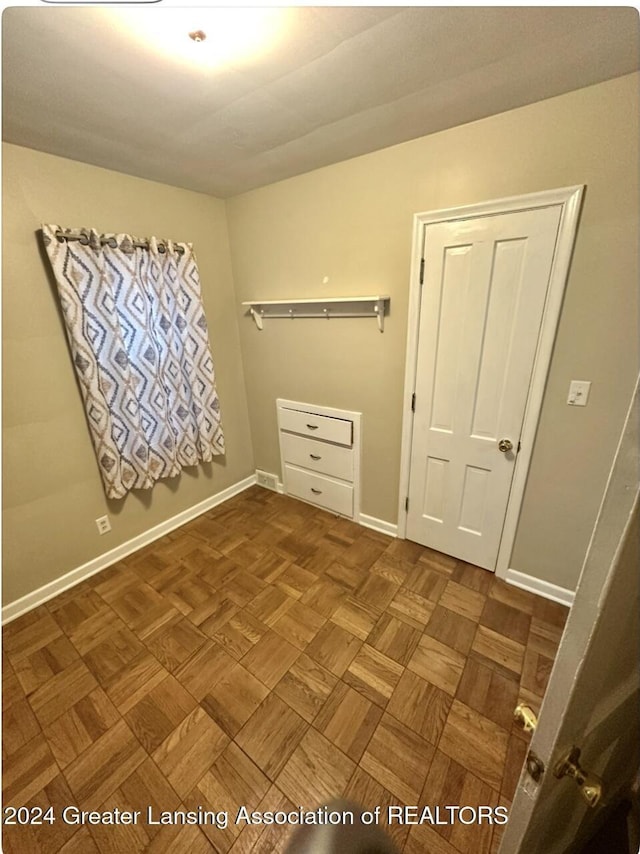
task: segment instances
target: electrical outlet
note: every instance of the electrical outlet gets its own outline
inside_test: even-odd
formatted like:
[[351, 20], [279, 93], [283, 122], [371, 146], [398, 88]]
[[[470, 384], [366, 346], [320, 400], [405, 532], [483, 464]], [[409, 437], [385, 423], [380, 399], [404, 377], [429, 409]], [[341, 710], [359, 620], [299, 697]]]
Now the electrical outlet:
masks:
[[262, 486], [273, 491], [277, 491], [277, 479], [276, 475], [257, 470], [256, 469], [257, 483]]
[[108, 533], [111, 529], [111, 525], [109, 519], [107, 515], [95, 519], [99, 534], [102, 535]]

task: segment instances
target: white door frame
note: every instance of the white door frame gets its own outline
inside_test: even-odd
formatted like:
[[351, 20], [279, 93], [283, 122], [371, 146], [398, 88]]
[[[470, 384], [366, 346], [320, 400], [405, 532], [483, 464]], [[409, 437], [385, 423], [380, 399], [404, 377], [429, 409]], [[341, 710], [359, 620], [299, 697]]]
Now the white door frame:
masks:
[[411, 452], [414, 417], [411, 406], [416, 380], [421, 298], [420, 272], [423, 255], [425, 226], [434, 223], [531, 210], [552, 206], [562, 206], [555, 250], [531, 380], [528, 392], [520, 441], [523, 446], [517, 455], [496, 567], [496, 576], [503, 578], [507, 576], [536, 432], [575, 239], [584, 186], [578, 185], [414, 215], [408, 315], [408, 327], [404, 393], [398, 520], [398, 537], [406, 538], [407, 512], [405, 503], [409, 487]]

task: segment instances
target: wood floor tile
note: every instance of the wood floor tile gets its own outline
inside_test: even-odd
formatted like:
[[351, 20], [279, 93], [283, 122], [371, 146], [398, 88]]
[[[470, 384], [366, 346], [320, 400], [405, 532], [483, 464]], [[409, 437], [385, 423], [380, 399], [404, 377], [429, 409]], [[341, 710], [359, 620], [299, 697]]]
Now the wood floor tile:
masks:
[[275, 687], [274, 693], [283, 700], [307, 722], [311, 723], [323, 706], [329, 696], [337, 681], [337, 677], [331, 673], [307, 655], [302, 654], [285, 674]]
[[342, 563], [334, 562], [328, 567], [323, 576], [327, 580], [331, 581], [339, 585], [344, 590], [347, 595], [351, 595], [356, 588], [362, 583], [368, 572], [368, 570]]
[[145, 651], [144, 645], [128, 627], [124, 626], [92, 647], [84, 656], [84, 660], [91, 671], [101, 684], [105, 683], [141, 653]]
[[149, 634], [145, 639], [145, 645], [151, 653], [169, 672], [173, 672], [206, 642], [207, 638], [189, 619], [182, 617], [177, 617]]
[[289, 560], [270, 550], [265, 550], [263, 554], [250, 565], [246, 567], [249, 572], [257, 578], [270, 584], [280, 577], [283, 572], [290, 564]]
[[201, 647], [175, 671], [174, 675], [183, 686], [199, 701], [215, 687], [233, 668], [236, 662], [222, 647], [210, 640]]
[[2, 837], [2, 849], [5, 854], [19, 854], [58, 851], [71, 839], [78, 829], [59, 820], [63, 808], [73, 803], [74, 798], [62, 774], [58, 774], [28, 801], [24, 806], [30, 809], [39, 808], [44, 815], [52, 807], [56, 822], [50, 823], [45, 821], [41, 824], [33, 823], [22, 825], [4, 825]]
[[406, 804], [417, 804], [434, 752], [434, 747], [414, 732], [386, 713], [378, 725], [360, 761], [360, 766], [396, 797]]
[[537, 619], [557, 627], [563, 629], [570, 610], [565, 606], [547, 599], [537, 596], [534, 605], [533, 617]]
[[530, 615], [496, 599], [488, 598], [482, 614], [481, 621], [482, 625], [492, 629], [502, 635], [524, 645], [527, 641], [531, 619]]
[[409, 670], [405, 670], [395, 688], [386, 710], [391, 715], [432, 744], [436, 745], [444, 727], [453, 700], [448, 694], [424, 680]]
[[456, 696], [458, 700], [493, 721], [506, 730], [510, 730], [513, 719], [513, 712], [518, 703], [518, 682], [516, 678], [510, 678], [472, 658], [468, 658]]
[[267, 687], [240, 664], [236, 663], [209, 692], [201, 700], [201, 705], [224, 731], [228, 735], [233, 738], [270, 692]]
[[314, 584], [317, 579], [316, 575], [309, 570], [292, 563], [287, 566], [274, 582], [274, 586], [293, 599], [300, 599], [303, 594]]
[[99, 684], [81, 659], [71, 664], [62, 671], [52, 677], [29, 696], [29, 702], [41, 726], [45, 727], [69, 709], [90, 692]]
[[301, 804], [305, 808], [312, 809], [341, 795], [346, 787], [355, 768], [355, 763], [319, 732], [311, 727], [299, 743], [278, 777], [276, 782], [281, 791], [293, 802]]
[[407, 589], [436, 604], [437, 604], [447, 585], [447, 577], [436, 570], [430, 569], [422, 563], [418, 563], [410, 571], [403, 585]]
[[512, 734], [509, 738], [505, 763], [501, 786], [501, 794], [509, 798], [513, 798], [528, 751], [528, 742], [524, 740], [516, 735]]
[[213, 639], [230, 655], [238, 661], [262, 638], [267, 631], [267, 627], [247, 611], [243, 610], [235, 614], [213, 635]]
[[472, 645], [477, 627], [477, 623], [437, 604], [425, 629], [426, 634], [461, 653], [467, 655]]
[[246, 607], [246, 611], [267, 626], [272, 627], [277, 620], [287, 612], [290, 607], [294, 604], [295, 600], [273, 585], [269, 585], [250, 602]]
[[[569, 610], [510, 585], [486, 571], [414, 543], [390, 538], [307, 504], [255, 486], [3, 627], [4, 788], [14, 804], [67, 802], [104, 809], [225, 809], [233, 816], [241, 803], [258, 810], [310, 808], [341, 793], [368, 809], [400, 804], [509, 804], [531, 738], [511, 721], [517, 701], [538, 711]], [[119, 854], [284, 853], [295, 828], [276, 826], [97, 826], [78, 828], [59, 823], [56, 832], [44, 834], [32, 827], [4, 842], [8, 854]], [[456, 824], [387, 827], [398, 850], [415, 854], [497, 854], [502, 827]]]
[[128, 663], [125, 667], [106, 682], [103, 687], [111, 700], [123, 715], [166, 677], [168, 673], [153, 656], [145, 651]]
[[461, 852], [439, 834], [435, 828], [430, 825], [425, 823], [411, 828], [408, 837], [403, 854], [434, 854], [461, 854]]
[[454, 700], [438, 745], [439, 749], [486, 783], [495, 791], [499, 790], [505, 761], [508, 741], [508, 733], [492, 721], [457, 700]]
[[372, 702], [384, 708], [392, 693], [403, 671], [403, 667], [395, 661], [367, 644], [364, 644], [344, 675], [344, 681]]
[[299, 602], [295, 602], [273, 625], [273, 630], [290, 643], [303, 651], [317, 634], [326, 621], [326, 618]]
[[[446, 807], [451, 805], [466, 806], [476, 809], [480, 806], [497, 807], [499, 793], [439, 750], [436, 750], [421, 797], [421, 802], [440, 809], [445, 814]], [[489, 854], [494, 826], [488, 822], [469, 824], [455, 820], [448, 823], [438, 825], [433, 828], [459, 851], [472, 851], [481, 854]]]
[[550, 677], [553, 661], [549, 658], [530, 648], [526, 648], [524, 658], [520, 685], [527, 690], [541, 697], [544, 695]]
[[62, 635], [44, 646], [34, 653], [15, 662], [14, 667], [15, 673], [25, 694], [30, 694], [58, 673], [70, 665], [80, 660], [80, 654], [67, 637]]
[[563, 630], [557, 627], [539, 620], [533, 616], [531, 622], [528, 640], [528, 644], [529, 648], [551, 659], [555, 658], [562, 635]]
[[405, 667], [415, 650], [420, 638], [420, 631], [385, 612], [380, 618], [367, 639], [367, 643]]
[[370, 573], [354, 593], [354, 597], [359, 601], [367, 605], [382, 609], [387, 608], [399, 589], [399, 585], [393, 583], [380, 575]]
[[433, 602], [406, 588], [401, 588], [388, 607], [388, 613], [402, 620], [417, 629], [423, 630], [427, 623], [435, 607]]
[[[178, 796], [158, 767], [151, 758], [146, 758], [122, 784], [117, 793], [129, 809], [140, 810], [144, 816], [148, 807], [152, 808], [153, 814], [157, 816], [162, 810], [173, 810], [179, 808], [179, 800]], [[158, 833], [158, 828], [149, 824], [146, 829], [148, 835], [152, 838]]]
[[331, 617], [331, 621], [365, 642], [382, 612], [380, 609], [362, 602], [350, 596], [336, 610]]
[[104, 800], [115, 791], [146, 758], [145, 752], [127, 725], [123, 720], [119, 720], [66, 768], [64, 773], [68, 783], [75, 796], [75, 801], [82, 809], [97, 809]]
[[351, 663], [362, 645], [361, 641], [344, 629], [332, 622], [327, 622], [307, 648], [307, 655], [319, 663], [336, 676], [340, 678]]
[[[273, 825], [266, 827], [262, 825], [253, 825], [249, 826], [241, 826], [241, 832], [233, 846], [229, 850], [229, 854], [246, 854], [246, 852], [256, 852], [256, 854], [284, 854], [295, 828], [291, 826]], [[288, 812], [297, 809], [297, 805], [293, 803], [281, 792], [277, 786], [272, 785], [264, 798], [258, 805], [257, 809], [263, 813], [269, 811], [274, 813], [280, 811]]]
[[27, 803], [59, 774], [59, 770], [52, 754], [48, 743], [44, 736], [40, 733], [23, 745], [12, 754], [10, 762], [3, 762], [3, 798], [4, 806], [12, 805], [18, 807]]
[[100, 609], [80, 622], [72, 631], [68, 632], [68, 636], [80, 655], [84, 656], [95, 646], [119, 630], [126, 628], [125, 624], [109, 606], [103, 605]]
[[223, 731], [201, 707], [196, 707], [174, 730], [152, 754], [153, 759], [180, 797], [184, 798], [193, 788], [222, 752], [229, 743], [229, 738]]
[[15, 752], [34, 737], [40, 733], [41, 728], [27, 700], [25, 699], [16, 702], [8, 707], [3, 714], [3, 738], [2, 742], [3, 750], [9, 756]]
[[483, 625], [479, 625], [472, 647], [473, 652], [481, 656], [485, 659], [498, 665], [513, 674], [519, 675], [522, 670], [525, 646], [506, 637]]
[[456, 561], [456, 564], [451, 574], [451, 580], [463, 585], [468, 588], [484, 595], [489, 594], [496, 580], [495, 574], [462, 561]]
[[360, 806], [365, 810], [374, 811], [377, 807], [381, 808], [380, 815], [381, 819], [380, 826], [396, 846], [398, 851], [402, 851], [409, 832], [409, 826], [396, 823], [388, 825], [387, 821], [388, 807], [398, 804], [398, 798], [391, 793], [369, 774], [360, 767], [356, 767], [344, 794], [345, 799]]
[[291, 666], [300, 654], [300, 650], [291, 644], [274, 631], [268, 630], [263, 636], [241, 660], [244, 667], [268, 687], [273, 689], [278, 682]]
[[401, 586], [406, 579], [413, 565], [391, 555], [385, 550], [371, 567], [371, 573], [381, 576], [393, 584]]
[[185, 800], [187, 808], [194, 810], [201, 808], [215, 812], [226, 811], [231, 819], [225, 829], [203, 824], [201, 829], [217, 851], [227, 851], [241, 832], [241, 828], [233, 820], [240, 805], [246, 804], [256, 808], [258, 804], [265, 796], [270, 786], [269, 780], [251, 760], [232, 742], [200, 780], [197, 786]]
[[156, 749], [196, 706], [196, 700], [173, 676], [169, 675], [157, 685], [126, 713], [125, 719], [145, 750], [149, 753]]
[[[20, 703], [26, 699], [26, 693], [23, 689], [14, 670], [5, 654], [2, 655], [2, 704], [3, 712], [10, 708], [14, 703]], [[42, 681], [47, 681], [52, 674], [48, 673]]]
[[527, 614], [532, 615], [537, 597], [536, 595], [507, 583], [498, 578], [494, 577], [489, 593], [490, 598], [494, 599]]
[[320, 615], [326, 618], [330, 618], [335, 612], [339, 606], [348, 596], [348, 591], [340, 585], [325, 578], [320, 578], [303, 594], [299, 601], [309, 607]]
[[455, 694], [467, 660], [465, 656], [428, 635], [424, 634], [420, 639], [417, 647], [407, 666], [409, 670], [415, 673], [425, 680], [451, 695]]
[[99, 686], [88, 694], [46, 727], [44, 731], [59, 767], [63, 770], [95, 741], [117, 723], [120, 718], [116, 708]]
[[366, 698], [343, 682], [339, 681], [314, 722], [314, 727], [346, 755], [355, 762], [359, 761], [382, 715], [382, 710]]
[[39, 613], [38, 619], [28, 622], [16, 620], [12, 631], [3, 631], [3, 647], [13, 665], [22, 660], [32, 655], [56, 639], [62, 636], [62, 630], [56, 621], [46, 609], [42, 610], [38, 609]]
[[482, 594], [452, 580], [450, 580], [447, 584], [439, 600], [439, 604], [460, 615], [476, 622], [479, 620], [484, 608], [486, 597]]
[[282, 700], [273, 694], [269, 694], [236, 736], [235, 741], [239, 746], [272, 781], [279, 774], [308, 728], [308, 724]]
[[188, 615], [189, 620], [199, 627], [201, 632], [211, 638], [240, 610], [239, 606], [224, 594], [215, 593]]
[[242, 609], [263, 590], [268, 586], [266, 582], [260, 579], [244, 570], [236, 573], [233, 579], [224, 586], [225, 596], [230, 600]]

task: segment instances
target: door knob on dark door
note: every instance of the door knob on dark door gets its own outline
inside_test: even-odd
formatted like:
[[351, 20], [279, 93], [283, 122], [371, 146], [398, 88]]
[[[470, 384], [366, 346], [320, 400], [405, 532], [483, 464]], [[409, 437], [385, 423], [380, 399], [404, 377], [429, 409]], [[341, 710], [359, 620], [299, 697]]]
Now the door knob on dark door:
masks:
[[498, 448], [501, 452], [505, 453], [513, 449], [513, 442], [509, 439], [505, 438], [498, 441]]

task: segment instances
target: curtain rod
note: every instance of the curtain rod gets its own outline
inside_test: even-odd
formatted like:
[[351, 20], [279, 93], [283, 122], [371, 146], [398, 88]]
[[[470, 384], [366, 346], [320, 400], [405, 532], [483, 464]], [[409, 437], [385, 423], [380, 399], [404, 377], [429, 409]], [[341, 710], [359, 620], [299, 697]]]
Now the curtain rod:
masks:
[[[84, 234], [80, 234], [66, 233], [61, 231], [57, 231], [54, 236], [59, 240], [74, 241], [78, 241], [85, 245], [89, 245], [90, 241], [88, 236]], [[100, 245], [109, 245], [115, 249], [117, 245], [115, 237], [100, 237]], [[149, 245], [148, 241], [131, 241], [131, 245], [135, 248], [149, 249]], [[158, 252], [164, 254], [166, 250], [166, 246], [162, 243], [158, 243]], [[184, 254], [185, 249], [177, 245], [174, 250], [179, 254]]]

